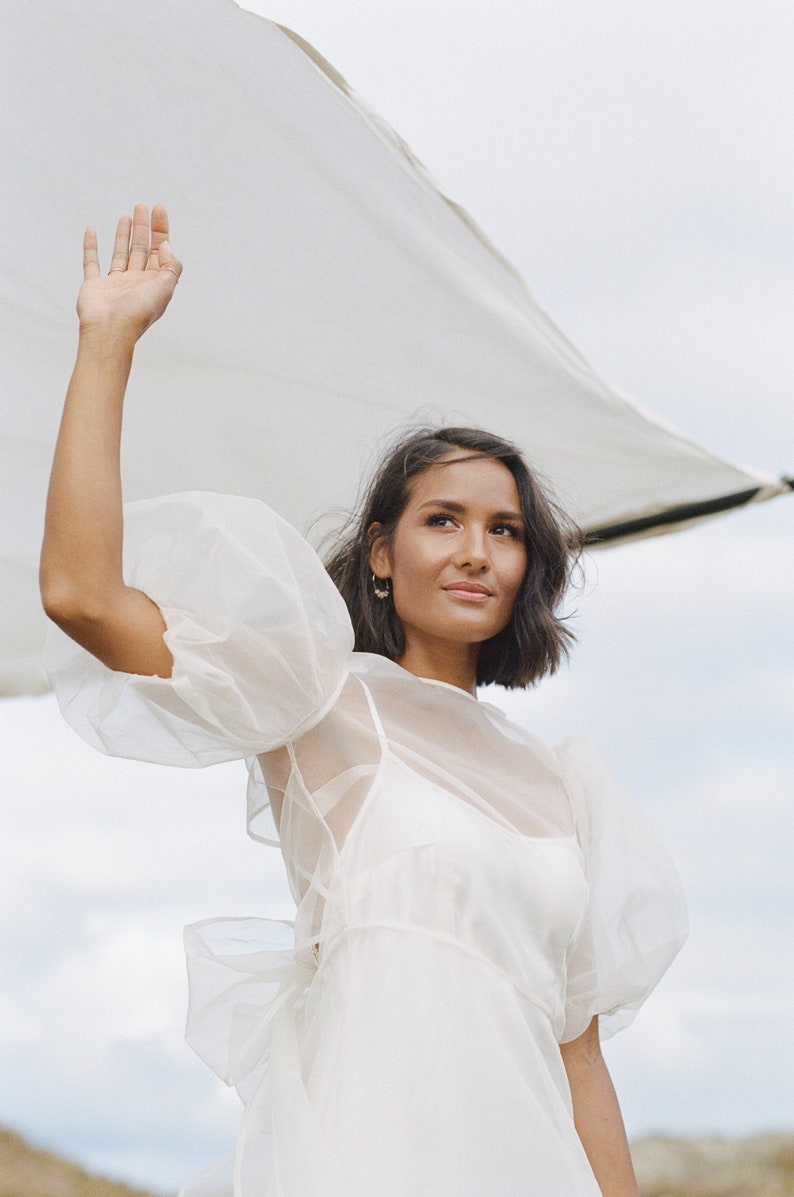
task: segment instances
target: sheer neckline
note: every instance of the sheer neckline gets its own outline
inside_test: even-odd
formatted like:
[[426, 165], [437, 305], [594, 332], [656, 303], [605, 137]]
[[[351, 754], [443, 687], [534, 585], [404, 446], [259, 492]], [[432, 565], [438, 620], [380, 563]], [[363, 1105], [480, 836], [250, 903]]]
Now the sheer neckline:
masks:
[[505, 712], [490, 702], [483, 701], [456, 685], [436, 679], [423, 677], [405, 669], [394, 661], [380, 654], [356, 652], [352, 655], [361, 661], [367, 673], [393, 676], [411, 680], [419, 684], [436, 687], [459, 696], [467, 702], [475, 704], [478, 709], [496, 715], [503, 720], [508, 720]]

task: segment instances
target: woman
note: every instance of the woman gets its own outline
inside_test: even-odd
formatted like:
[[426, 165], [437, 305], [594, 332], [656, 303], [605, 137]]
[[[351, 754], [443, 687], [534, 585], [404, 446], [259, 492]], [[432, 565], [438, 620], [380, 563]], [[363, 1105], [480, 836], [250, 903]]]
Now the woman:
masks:
[[357, 522], [335, 550], [326, 573], [305, 541], [260, 502], [196, 493], [129, 505], [123, 531], [119, 465], [122, 402], [135, 342], [166, 308], [183, 268], [170, 251], [166, 210], [140, 207], [119, 222], [109, 273], [101, 277], [94, 231], [85, 237], [85, 280], [78, 299], [80, 342], [53, 465], [41, 573], [44, 608], [65, 633], [50, 650], [53, 681], [67, 718], [90, 743], [115, 754], [188, 766], [249, 757], [250, 833], [269, 842], [265, 820], [273, 815], [297, 906], [294, 934], [262, 919], [200, 923], [187, 931], [191, 997], [188, 1037], [207, 1062], [239, 1091], [246, 1108], [236, 1152], [227, 1172], [211, 1170], [183, 1192], [296, 1197], [412, 1197], [424, 1193], [465, 1197], [628, 1197], [637, 1193], [620, 1112], [599, 1047], [599, 1025], [633, 1013], [681, 945], [685, 922], [674, 873], [637, 810], [615, 793], [594, 755], [575, 743], [553, 753], [474, 696], [478, 681], [526, 686], [557, 667], [570, 636], [556, 613], [570, 570], [570, 538], [513, 445], [472, 429], [424, 430], [403, 442], [378, 472]]

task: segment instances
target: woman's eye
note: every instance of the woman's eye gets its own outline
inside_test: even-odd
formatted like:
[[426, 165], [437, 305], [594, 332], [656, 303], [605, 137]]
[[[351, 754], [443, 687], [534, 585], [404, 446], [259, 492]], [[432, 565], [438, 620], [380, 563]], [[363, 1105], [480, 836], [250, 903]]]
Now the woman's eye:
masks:
[[453, 523], [452, 517], [446, 514], [440, 513], [436, 513], [429, 515], [426, 522], [430, 526], [437, 526], [442, 527]]
[[520, 526], [512, 524], [500, 524], [495, 526], [492, 530], [494, 534], [519, 540], [523, 539], [523, 530]]

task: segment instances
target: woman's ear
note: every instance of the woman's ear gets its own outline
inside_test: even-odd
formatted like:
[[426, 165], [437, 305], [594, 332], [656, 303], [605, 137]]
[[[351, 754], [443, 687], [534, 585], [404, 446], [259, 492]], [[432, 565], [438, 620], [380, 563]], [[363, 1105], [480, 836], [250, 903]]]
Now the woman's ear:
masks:
[[367, 536], [370, 546], [369, 564], [371, 571], [380, 578], [387, 578], [391, 576], [391, 567], [388, 538], [382, 532], [382, 524], [375, 522], [368, 527]]

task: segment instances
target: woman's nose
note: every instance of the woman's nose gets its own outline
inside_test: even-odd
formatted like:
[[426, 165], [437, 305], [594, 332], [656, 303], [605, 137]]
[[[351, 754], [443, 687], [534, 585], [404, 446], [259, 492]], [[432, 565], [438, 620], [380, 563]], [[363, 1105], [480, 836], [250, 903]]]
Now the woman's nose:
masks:
[[455, 558], [455, 563], [458, 568], [467, 568], [481, 570], [488, 567], [489, 562], [485, 532], [478, 529], [467, 529], [462, 539], [456, 547]]

